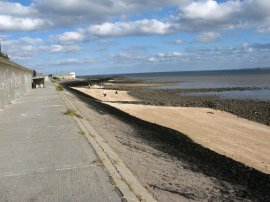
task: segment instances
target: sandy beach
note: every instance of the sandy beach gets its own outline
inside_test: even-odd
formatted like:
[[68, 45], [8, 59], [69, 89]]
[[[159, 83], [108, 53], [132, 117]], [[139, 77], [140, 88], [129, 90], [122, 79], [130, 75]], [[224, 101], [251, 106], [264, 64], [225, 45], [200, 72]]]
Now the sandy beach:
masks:
[[[145, 104], [144, 100], [134, 101], [133, 92], [138, 91], [140, 95], [151, 98], [152, 94], [144, 94], [144, 89], [123, 90], [124, 88], [117, 89], [123, 97], [116, 99], [109, 99], [105, 100], [102, 95], [103, 89], [98, 85], [91, 89], [87, 89], [88, 81], [83, 83], [79, 82], [68, 82], [63, 86], [72, 86], [81, 88], [66, 88], [71, 92], [70, 96], [85, 120], [87, 120], [121, 158], [143, 185], [161, 202], [198, 201], [269, 201], [270, 197], [268, 190], [270, 184], [269, 169], [269, 126], [247, 120], [226, 112], [203, 107], [176, 107]], [[115, 92], [116, 89], [106, 86], [107, 91]], [[172, 99], [165, 94], [165, 101]], [[244, 164], [254, 167], [248, 167]]]
[[107, 90], [107, 97], [102, 96], [103, 89], [73, 88], [102, 101], [106, 102], [110, 105], [143, 120], [176, 130], [186, 135], [196, 142], [214, 151], [259, 170], [266, 173], [270, 173], [270, 127], [268, 126], [244, 119], [223, 111], [206, 108], [182, 107], [177, 107], [157, 106], [132, 104], [110, 103], [108, 102], [116, 102], [139, 101], [136, 99], [129, 95], [127, 91], [117, 91], [120, 93], [116, 96], [113, 90]]
[[[270, 127], [268, 126], [244, 119], [223, 111], [206, 108], [184, 107], [174, 107], [158, 106], [131, 104], [112, 103], [107, 103], [110, 105], [143, 120], [176, 130], [186, 135], [196, 142], [214, 151], [266, 173], [270, 173]], [[103, 89], [95, 89], [73, 88], [102, 101], [109, 102], [116, 102], [139, 101], [127, 94], [127, 91], [119, 91], [118, 97], [114, 95], [114, 90], [107, 90], [107, 97], [102, 96]]]
[[229, 113], [207, 108], [201, 108], [169, 107], [142, 105], [128, 104], [110, 103], [110, 105], [130, 114], [131, 115], [141, 119], [173, 129], [185, 134], [196, 142], [214, 151], [227, 156], [235, 160], [266, 173], [270, 174], [270, 127], [238, 117]]
[[104, 88], [100, 88], [92, 87], [91, 89], [79, 87], [73, 87], [73, 89], [77, 90], [97, 99], [104, 102], [108, 101], [112, 102], [123, 101], [129, 102], [130, 101], [139, 101], [139, 100], [133, 97], [128, 94], [128, 91], [118, 91], [118, 93], [116, 96], [115, 92], [117, 91], [113, 90], [110, 90], [106, 89], [106, 96], [103, 95], [104, 90], [102, 89]]

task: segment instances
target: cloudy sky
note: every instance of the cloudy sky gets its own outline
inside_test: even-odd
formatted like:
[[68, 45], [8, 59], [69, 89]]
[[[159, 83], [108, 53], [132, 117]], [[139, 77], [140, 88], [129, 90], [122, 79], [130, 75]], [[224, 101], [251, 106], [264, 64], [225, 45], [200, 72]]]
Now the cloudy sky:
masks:
[[13, 0], [0, 0], [0, 37], [3, 51], [7, 53], [13, 61], [41, 72], [48, 73], [58, 73], [74, 71], [81, 75], [119, 73], [169, 71], [178, 71], [266, 67], [270, 67], [270, 0], [137, 0], [23, 0], [19, 1]]

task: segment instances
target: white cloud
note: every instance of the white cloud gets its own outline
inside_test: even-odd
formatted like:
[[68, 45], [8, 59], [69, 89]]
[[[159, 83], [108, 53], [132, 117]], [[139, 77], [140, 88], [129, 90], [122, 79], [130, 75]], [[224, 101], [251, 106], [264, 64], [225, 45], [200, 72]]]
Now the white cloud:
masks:
[[44, 40], [40, 38], [36, 38], [26, 37], [21, 37], [19, 40], [20, 42], [33, 45], [36, 45], [41, 43], [45, 41]]
[[184, 44], [183, 43], [183, 41], [178, 39], [179, 40], [175, 40], [174, 43], [178, 45]]
[[62, 43], [66, 43], [81, 42], [85, 39], [86, 36], [84, 34], [82, 29], [79, 30], [71, 32], [66, 32], [59, 36], [59, 41]]
[[64, 47], [64, 51], [67, 52], [76, 52], [82, 49], [81, 48], [79, 45], [67, 45], [65, 46]]
[[253, 48], [249, 46], [249, 44], [248, 43], [244, 43], [242, 46], [242, 49], [243, 51], [248, 53], [253, 52]]
[[0, 41], [6, 40], [8, 38], [7, 35], [0, 35]]
[[[20, 3], [16, 3], [0, 0], [0, 32], [5, 34], [9, 32], [16, 32], [23, 31], [26, 36], [28, 31], [45, 29], [64, 28], [56, 30], [57, 34], [61, 29], [66, 31], [50, 41], [45, 39], [25, 37], [14, 40], [8, 39], [7, 35], [2, 38], [3, 43], [3, 47], [12, 58], [16, 58], [21, 60], [34, 58], [43, 59], [36, 56], [44, 54], [57, 60], [65, 56], [65, 53], [70, 52], [66, 55], [72, 56], [71, 52], [80, 51], [81, 42], [88, 42], [92, 40], [107, 39], [104, 37], [114, 37], [144, 35], [165, 35], [184, 31], [200, 33], [196, 40], [202, 42], [208, 42], [216, 40], [220, 38], [218, 32], [222, 29], [240, 29], [250, 28], [264, 34], [270, 34], [270, 0], [228, 0], [224, 1], [204, 0], [166, 0], [162, 1], [144, 0], [61, 0], [57, 1], [53, 0], [35, 0], [28, 6], [24, 6]], [[185, 54], [178, 52], [179, 48], [185, 48], [185, 46], [177, 47], [174, 45], [175, 50], [164, 52], [168, 48], [157, 42], [156, 48], [149, 50], [138, 48], [137, 52], [129, 52], [125, 50], [119, 54], [107, 55], [109, 59], [106, 62], [114, 61], [116, 65], [122, 63], [130, 63], [135, 64], [139, 63], [149, 65], [161, 63], [175, 64], [188, 58], [194, 59], [194, 57], [208, 59], [210, 53], [214, 53], [216, 57], [224, 58], [237, 57], [241, 55], [259, 57], [259, 52], [264, 56], [269, 55], [269, 44], [256, 44], [258, 45], [243, 44], [237, 45], [240, 47], [218, 47], [215, 49], [205, 50], [199, 50], [193, 55], [185, 51]], [[123, 45], [121, 40], [113, 39], [115, 41], [109, 45], [96, 43], [88, 49], [104, 60], [106, 54], [110, 54], [111, 49], [108, 46], [114, 46], [116, 50]], [[172, 38], [161, 40], [170, 44], [170, 48], [174, 44], [182, 44], [181, 40], [172, 40]], [[174, 5], [178, 5], [178, 10], [170, 9], [163, 10]], [[93, 51], [101, 47], [107, 50], [97, 53]], [[79, 61], [65, 61], [57, 63], [60, 65]], [[149, 15], [144, 15], [147, 11], [152, 11]], [[9, 35], [15, 39], [17, 35]], [[161, 53], [154, 54], [155, 51], [161, 51]], [[35, 33], [31, 36], [36, 36], [40, 33]], [[42, 36], [46, 35], [49, 32], [44, 32]], [[167, 16], [163, 15], [169, 10]], [[147, 18], [146, 17], [151, 16], [152, 20]], [[138, 20], [129, 20], [134, 18]], [[194, 47], [199, 44], [193, 44]], [[202, 45], [204, 49], [207, 46]]]
[[42, 38], [23, 37], [16, 39], [10, 39], [6, 36], [1, 39], [2, 49], [2, 51], [8, 54], [11, 58], [12, 59], [23, 61], [24, 60], [29, 60], [44, 54], [48, 56], [48, 54], [53, 53], [53, 54], [58, 53], [75, 52], [80, 50], [80, 46], [71, 44], [51, 44], [46, 40], [40, 39]]
[[266, 23], [265, 23], [261, 25], [257, 28], [257, 31], [260, 33], [266, 34], [270, 34], [270, 16], [268, 20]]
[[148, 57], [147, 61], [148, 60], [150, 62], [170, 62], [180, 60], [180, 59], [184, 59], [186, 57], [180, 52], [176, 52], [176, 51], [174, 52], [170, 52], [160, 53], [153, 56]]
[[63, 53], [72, 52], [76, 52], [82, 49], [81, 48], [81, 47], [77, 45], [71, 44], [52, 44], [54, 45], [44, 46], [44, 49], [47, 49], [45, 50], [51, 53]]
[[42, 19], [32, 18], [24, 17], [26, 18], [8, 16], [6, 15], [0, 15], [0, 31], [27, 31], [36, 30], [44, 28], [46, 24]]
[[27, 16], [32, 15], [37, 13], [37, 12], [34, 8], [21, 5], [20, 3], [16, 3], [5, 1], [0, 1], [0, 12], [2, 15], [19, 16]]
[[270, 0], [230, 0], [223, 2], [218, 3], [217, 1], [211, 0], [202, 0], [200, 1], [194, 1], [187, 5], [179, 8], [179, 13], [174, 18], [176, 22], [182, 30], [187, 30], [191, 31], [196, 30], [200, 30], [207, 31], [217, 29], [249, 28], [253, 27], [257, 28], [263, 25], [266, 27], [265, 24], [270, 26], [269, 20], [270, 18]]
[[98, 37], [116, 36], [139, 35], [154, 35], [152, 34], [161, 35], [172, 33], [175, 32], [175, 27], [168, 23], [164, 23], [155, 19], [144, 19], [142, 20], [125, 22], [105, 23], [102, 24], [89, 26], [88, 28], [82, 29], [78, 29], [74, 31], [70, 32], [66, 32], [55, 37], [50, 38], [55, 38], [62, 44], [73, 44], [79, 42], [94, 40]]
[[24, 6], [19, 3], [15, 3], [6, 1], [0, 1], [0, 31], [6, 32], [15, 31], [26, 31], [39, 30], [44, 28], [50, 26], [50, 25], [49, 21], [43, 18], [40, 18], [36, 15], [38, 15], [38, 11], [34, 8], [30, 6]]
[[167, 52], [163, 52], [155, 54], [148, 54], [144, 52], [132, 52], [134, 51], [129, 52], [125, 51], [122, 51], [115, 54], [111, 54], [110, 58], [110, 62], [114, 64], [118, 64], [120, 65], [127, 64], [129, 65], [140, 64], [167, 63], [174, 63], [181, 60], [185, 60], [186, 56], [182, 53], [177, 51]]
[[220, 35], [219, 33], [211, 32], [204, 32], [200, 34], [196, 39], [197, 41], [202, 42], [206, 42], [217, 41], [215, 40], [219, 39]]
[[67, 65], [76, 64], [80, 64], [81, 63], [79, 59], [75, 58], [70, 58], [68, 59], [60, 60], [55, 63], [55, 65]]
[[2, 39], [2, 51], [3, 51], [8, 54], [11, 58], [11, 59], [20, 60], [28, 60], [43, 51], [47, 49], [46, 48], [43, 44], [43, 40], [39, 38], [22, 37], [15, 40], [11, 40], [7, 38], [6, 37], [3, 41]]
[[[219, 2], [214, 0], [167, 0], [160, 1], [146, 0], [60, 0], [34, 0], [28, 7], [21, 4], [7, 1], [0, 1], [0, 31], [8, 32], [11, 31], [28, 31], [64, 27], [69, 27], [74, 25], [83, 24], [94, 25], [90, 27], [90, 32], [99, 35], [109, 35], [118, 36], [132, 34], [166, 34], [176, 31], [213, 31], [219, 29], [250, 28], [255, 28], [262, 33], [269, 33], [270, 21], [270, 0], [228, 0], [223, 2]], [[140, 14], [147, 11], [153, 11], [158, 13], [161, 9], [166, 8], [172, 6], [179, 6], [179, 12], [171, 15], [174, 17], [165, 16], [163, 20], [159, 19], [153, 20], [148, 19], [142, 20], [123, 22], [117, 22], [111, 23], [112, 18], [123, 19], [133, 14]], [[81, 36], [74, 36], [74, 40], [82, 41]], [[139, 28], [140, 24], [143, 28]], [[67, 38], [73, 36], [66, 36]]]
[[[197, 38], [197, 41], [206, 42], [217, 40], [219, 38], [219, 34], [214, 32], [214, 30], [222, 29], [247, 28], [256, 27], [257, 30], [262, 33], [269, 33], [270, 21], [270, 12], [265, 12], [270, 6], [270, 1], [262, 0], [246, 0], [242, 1], [238, 0], [235, 1], [229, 0], [225, 2], [219, 3], [213, 0], [202, 0], [200, 1], [193, 1], [179, 8], [179, 12], [169, 20], [163, 21], [156, 19], [145, 19], [133, 21], [120, 21], [112, 23], [111, 22], [107, 22], [99, 24], [90, 25], [88, 29], [79, 29], [72, 32], [67, 32], [59, 36], [60, 43], [70, 43], [86, 41], [93, 39], [93, 36], [116, 36], [139, 35], [151, 35], [155, 34], [160, 35], [164, 35], [184, 31], [200, 31], [204, 32]], [[115, 1], [112, 5], [116, 4], [122, 6], [128, 6], [123, 1]], [[132, 1], [133, 6], [139, 6], [143, 2], [137, 2], [137, 5]], [[174, 44], [181, 44], [181, 41], [177, 40]], [[71, 6], [74, 2], [72, 0], [70, 4]], [[85, 5], [87, 2], [83, 2]]]
[[150, 62], [157, 62], [158, 60], [158, 58], [154, 57], [149, 57], [148, 60]]
[[191, 3], [182, 9], [181, 17], [189, 19], [198, 19], [211, 20], [215, 19], [216, 20], [221, 20], [225, 18], [228, 18], [232, 13], [233, 12], [237, 12], [237, 10], [239, 10], [240, 5], [240, 1], [227, 1], [226, 3], [220, 4], [217, 2], [213, 0], [208, 0], [206, 1], [195, 1]]
[[156, 34], [161, 34], [159, 35], [171, 33], [176, 30], [174, 30], [174, 28], [171, 24], [162, 22], [155, 19], [147, 20], [149, 19], [145, 19], [143, 20], [134, 21], [126, 22], [106, 23], [104, 23], [100, 25], [96, 25], [90, 26], [89, 31], [91, 34], [99, 36], [120, 36], [127, 35]]
[[57, 52], [62, 52], [64, 49], [65, 48], [61, 45], [52, 45], [50, 49], [50, 51], [54, 53]]
[[145, 0], [85, 0], [45, 0], [35, 0], [33, 6], [34, 8], [38, 10], [40, 14], [49, 18], [53, 18], [56, 23], [64, 24], [68, 25], [87, 22], [90, 23], [98, 23], [110, 20], [115, 17], [120, 17], [124, 15], [128, 15], [136, 13], [139, 13], [150, 10], [155, 10], [157, 11], [165, 7], [182, 5], [191, 0], [165, 0], [161, 1]]

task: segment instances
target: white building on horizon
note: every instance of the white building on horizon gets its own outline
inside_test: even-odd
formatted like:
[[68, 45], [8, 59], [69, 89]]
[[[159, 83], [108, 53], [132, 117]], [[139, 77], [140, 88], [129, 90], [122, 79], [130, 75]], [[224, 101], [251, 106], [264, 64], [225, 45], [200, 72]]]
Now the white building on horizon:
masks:
[[68, 72], [70, 73], [66, 74], [55, 75], [55, 77], [57, 77], [61, 79], [75, 79], [76, 77], [76, 73], [74, 72]]
[[69, 72], [70, 77], [74, 79], [76, 78], [76, 73], [74, 72]]

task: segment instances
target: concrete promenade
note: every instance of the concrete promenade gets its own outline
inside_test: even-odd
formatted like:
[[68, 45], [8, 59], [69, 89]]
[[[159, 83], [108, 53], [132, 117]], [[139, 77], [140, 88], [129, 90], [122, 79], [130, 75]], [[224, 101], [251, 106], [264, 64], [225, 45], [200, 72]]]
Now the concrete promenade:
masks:
[[98, 158], [90, 145], [82, 133], [80, 133], [80, 129], [75, 121], [71, 116], [62, 114], [66, 111], [66, 107], [51, 83], [48, 83], [46, 88], [31, 90], [31, 92], [17, 100], [0, 111], [0, 201], [91, 201], [98, 201], [102, 202], [111, 201], [121, 201], [113, 186], [110, 182], [108, 177], [101, 166]]

